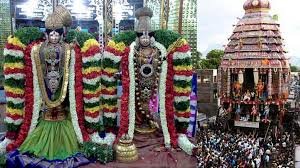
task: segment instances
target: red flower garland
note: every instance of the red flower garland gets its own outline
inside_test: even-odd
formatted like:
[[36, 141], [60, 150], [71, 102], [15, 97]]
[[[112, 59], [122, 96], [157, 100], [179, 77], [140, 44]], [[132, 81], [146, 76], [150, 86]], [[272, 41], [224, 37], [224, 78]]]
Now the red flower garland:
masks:
[[79, 126], [81, 130], [83, 138], [83, 141], [89, 141], [90, 139], [89, 135], [84, 125], [84, 120], [83, 101], [83, 85], [82, 78], [83, 80], [82, 67], [82, 54], [80, 49], [78, 45], [74, 45], [76, 46], [74, 47], [76, 60], [75, 61], [75, 92], [76, 108]]
[[40, 41], [39, 41], [31, 43], [29, 46], [28, 45], [24, 52], [25, 67], [24, 71], [25, 71], [26, 78], [25, 83], [25, 108], [24, 121], [21, 127], [18, 135], [16, 141], [15, 141], [12, 143], [11, 143], [6, 147], [7, 151], [11, 151], [15, 149], [21, 145], [24, 141], [28, 134], [30, 127], [32, 118], [33, 106], [34, 100], [33, 93], [34, 95], [33, 84], [33, 77], [32, 68], [31, 53], [32, 47], [40, 43]]
[[97, 53], [100, 53], [101, 51], [100, 47], [95, 45], [93, 46], [91, 46], [86, 52], [82, 52], [82, 57], [88, 57], [93, 56]]
[[178, 142], [177, 141], [178, 137], [175, 126], [174, 117], [174, 109], [173, 104], [174, 100], [173, 85], [174, 70], [173, 69], [173, 53], [169, 53], [167, 56], [168, 68], [167, 74], [166, 89], [166, 97], [165, 102], [166, 110], [167, 126], [169, 131], [171, 143], [174, 148], [175, 148], [178, 146]]
[[120, 126], [119, 130], [118, 135], [115, 142], [118, 142], [119, 139], [122, 135], [127, 134], [129, 125], [129, 114], [128, 110], [129, 100], [129, 82], [130, 84], [129, 75], [128, 63], [129, 55], [129, 48], [126, 48], [125, 52], [122, 55], [121, 63], [122, 75], [122, 88], [121, 107], [121, 113]]

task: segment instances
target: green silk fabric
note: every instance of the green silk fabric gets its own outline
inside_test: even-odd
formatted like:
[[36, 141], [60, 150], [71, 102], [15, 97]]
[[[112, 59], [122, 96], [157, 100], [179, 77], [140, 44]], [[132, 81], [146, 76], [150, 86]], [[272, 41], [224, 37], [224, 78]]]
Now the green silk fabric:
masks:
[[49, 160], [53, 160], [57, 159], [62, 160], [67, 158], [79, 152], [79, 147], [76, 135], [72, 125], [71, 121], [67, 119], [60, 121], [51, 121], [41, 120], [34, 131], [25, 139], [24, 143], [20, 146], [19, 150], [22, 152], [28, 152], [38, 157], [43, 157]]

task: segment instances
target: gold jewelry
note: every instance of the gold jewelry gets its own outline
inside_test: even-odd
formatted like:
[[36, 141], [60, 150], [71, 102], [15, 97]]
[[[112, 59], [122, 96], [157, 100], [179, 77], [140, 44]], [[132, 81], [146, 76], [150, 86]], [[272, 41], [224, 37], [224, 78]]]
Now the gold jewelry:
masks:
[[39, 86], [40, 86], [42, 97], [48, 107], [53, 108], [59, 106], [64, 100], [66, 96], [68, 86], [69, 76], [69, 70], [70, 52], [70, 46], [67, 44], [65, 44], [65, 58], [64, 67], [62, 88], [58, 99], [54, 101], [50, 100], [47, 94], [47, 93], [43, 76], [42, 69], [41, 61], [39, 56], [39, 52], [41, 47], [41, 44], [38, 45], [33, 47], [33, 56], [35, 60]]

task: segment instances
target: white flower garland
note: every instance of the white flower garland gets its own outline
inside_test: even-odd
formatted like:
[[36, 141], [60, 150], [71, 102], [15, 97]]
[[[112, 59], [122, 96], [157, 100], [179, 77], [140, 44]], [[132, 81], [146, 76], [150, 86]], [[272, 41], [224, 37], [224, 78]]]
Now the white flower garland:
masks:
[[[166, 60], [162, 62], [161, 69], [159, 85], [159, 99], [160, 117], [161, 125], [164, 137], [164, 142], [166, 147], [171, 147], [170, 136], [168, 129], [166, 114], [166, 107], [165, 102], [166, 90], [167, 78], [167, 74], [168, 64]], [[161, 58], [163, 58], [167, 56], [167, 52], [165, 47], [161, 44], [155, 41], [154, 46], [158, 48], [161, 53]]]
[[190, 58], [191, 52], [189, 51], [187, 52], [174, 52], [173, 57], [173, 59], [181, 59]]
[[83, 136], [81, 130], [79, 126], [77, 112], [76, 106], [75, 89], [75, 56], [76, 58], [75, 52], [73, 49], [71, 52], [70, 64], [69, 83], [69, 94], [70, 110], [71, 118], [74, 130], [76, 135], [79, 142], [79, 143], [83, 143]]
[[180, 122], [190, 122], [190, 118], [180, 117], [175, 116], [175, 119], [179, 121]]
[[129, 103], [128, 107], [129, 113], [129, 120], [128, 133], [129, 137], [133, 139], [135, 124], [135, 79], [134, 62], [134, 48], [136, 44], [137, 43], [133, 42], [132, 43], [130, 46], [130, 51], [128, 61], [129, 80], [130, 81], [129, 86]]
[[174, 80], [178, 80], [191, 81], [192, 80], [192, 76], [178, 75], [174, 75]]
[[23, 121], [22, 117], [21, 119], [14, 120], [13, 118], [6, 116], [4, 120], [4, 122], [16, 125], [20, 125]]
[[102, 55], [99, 53], [98, 53], [93, 56], [87, 57], [83, 57], [82, 59], [83, 63], [85, 63], [95, 61], [99, 61], [101, 59]]
[[98, 144], [106, 144], [111, 146], [112, 145], [113, 145], [114, 140], [115, 142], [116, 135], [112, 133], [106, 133], [106, 136], [103, 138], [100, 137], [98, 132], [94, 132], [96, 133], [90, 134], [91, 141]]
[[87, 116], [85, 116], [85, 120], [90, 123], [95, 123], [99, 122], [101, 116], [99, 115], [95, 118]]
[[187, 153], [187, 154], [192, 155], [193, 150], [196, 146], [190, 142], [186, 135], [184, 134], [179, 134], [178, 139], [178, 144], [181, 149]]
[[113, 82], [116, 80], [115, 77], [110, 77], [106, 75], [102, 75], [102, 79], [106, 81]]
[[13, 74], [9, 74], [5, 75], [5, 79], [9, 79], [12, 78], [17, 80], [24, 79], [25, 75], [26, 74], [19, 73], [15, 73]]
[[85, 103], [94, 103], [99, 102], [99, 98], [95, 97], [93, 97], [89, 99], [87, 98], [83, 98]]
[[3, 55], [5, 56], [10, 55], [16, 57], [23, 58], [24, 57], [24, 53], [22, 51], [18, 50], [4, 48]]
[[115, 119], [117, 115], [117, 113], [105, 112], [103, 112], [105, 117]]
[[23, 98], [19, 98], [7, 97], [6, 100], [14, 103], [15, 104], [17, 104], [24, 103], [25, 99]]
[[83, 82], [90, 85], [96, 85], [98, 81], [99, 83], [100, 79], [100, 76], [98, 77], [90, 79], [84, 78], [83, 77]]
[[174, 101], [177, 102], [187, 101], [191, 99], [190, 98], [189, 96], [174, 96]]
[[0, 154], [5, 154], [6, 153], [6, 149], [7, 145], [11, 143], [13, 141], [5, 137], [5, 139], [4, 140], [0, 142]]
[[107, 99], [112, 99], [117, 98], [117, 95], [107, 95], [103, 94], [102, 97], [102, 98]]
[[104, 51], [103, 55], [103, 59], [107, 58], [111, 60], [115, 63], [119, 63], [120, 62], [122, 57], [120, 56], [115, 55], [112, 53], [108, 51]]
[[41, 108], [41, 103], [42, 103], [40, 87], [39, 87], [36, 63], [34, 58], [34, 54], [33, 53], [37, 46], [33, 46], [31, 50], [31, 58], [32, 64], [33, 82], [33, 103], [34, 101], [33, 106], [32, 118], [28, 135], [30, 135], [35, 128], [38, 123], [39, 115]]

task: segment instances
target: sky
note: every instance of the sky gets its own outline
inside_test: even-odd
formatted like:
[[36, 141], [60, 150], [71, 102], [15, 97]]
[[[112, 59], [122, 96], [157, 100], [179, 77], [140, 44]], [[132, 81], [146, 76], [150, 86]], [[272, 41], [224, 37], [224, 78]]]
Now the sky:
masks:
[[[205, 54], [212, 49], [218, 48], [221, 49], [228, 43], [228, 39], [231, 35], [234, 28], [233, 26], [238, 22], [238, 18], [242, 18], [244, 14], [243, 4], [247, 0], [197, 0], [197, 8], [198, 30], [197, 34], [198, 44], [197, 48], [201, 53]], [[283, 39], [284, 37], [285, 49], [289, 52], [285, 55], [292, 59], [291, 63], [297, 61], [300, 66], [300, 0], [268, 0], [271, 4], [271, 8], [270, 12], [271, 16], [277, 13], [279, 20], [278, 18], [278, 23], [280, 23], [280, 29]]]

